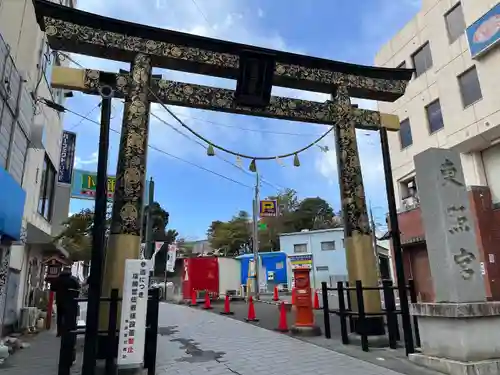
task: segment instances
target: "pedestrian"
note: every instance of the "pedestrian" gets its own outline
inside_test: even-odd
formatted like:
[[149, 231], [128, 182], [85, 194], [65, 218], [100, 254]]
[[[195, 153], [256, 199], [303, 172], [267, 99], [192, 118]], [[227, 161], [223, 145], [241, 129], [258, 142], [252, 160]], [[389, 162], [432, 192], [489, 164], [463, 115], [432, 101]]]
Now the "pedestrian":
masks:
[[81, 287], [78, 279], [71, 274], [71, 269], [65, 266], [58, 276], [53, 282], [52, 290], [56, 293], [57, 330], [57, 336], [59, 337], [64, 331], [64, 327], [69, 312], [68, 309], [68, 303], [70, 298], [77, 297]]

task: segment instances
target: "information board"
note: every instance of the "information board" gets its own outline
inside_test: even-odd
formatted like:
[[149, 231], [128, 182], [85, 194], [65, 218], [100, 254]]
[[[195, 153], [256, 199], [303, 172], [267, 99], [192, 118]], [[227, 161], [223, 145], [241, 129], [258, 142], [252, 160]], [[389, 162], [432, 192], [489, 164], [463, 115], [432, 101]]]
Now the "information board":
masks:
[[119, 342], [117, 365], [124, 368], [134, 368], [142, 366], [144, 354], [147, 306], [149, 278], [150, 260], [145, 260], [127, 259], [125, 265], [125, 272], [123, 288], [123, 293]]

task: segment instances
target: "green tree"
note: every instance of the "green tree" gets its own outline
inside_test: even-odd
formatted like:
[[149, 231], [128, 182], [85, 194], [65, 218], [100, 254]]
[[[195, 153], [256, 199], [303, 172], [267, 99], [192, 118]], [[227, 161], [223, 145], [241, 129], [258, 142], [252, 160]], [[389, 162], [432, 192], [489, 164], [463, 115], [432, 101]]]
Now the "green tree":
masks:
[[[63, 229], [60, 234], [54, 237], [54, 241], [60, 243], [70, 254], [72, 260], [77, 261], [90, 261], [91, 256], [92, 234], [94, 211], [90, 209], [85, 209], [71, 216], [63, 223]], [[159, 203], [155, 202], [152, 206], [153, 211], [153, 239], [156, 241], [162, 241], [168, 243], [173, 243], [176, 239], [178, 233], [172, 229], [166, 230], [166, 226], [168, 225], [169, 213], [161, 207]], [[148, 207], [144, 209], [143, 224], [143, 242], [144, 240], [146, 214]], [[107, 221], [107, 225], [109, 229], [110, 218], [108, 214]]]
[[217, 250], [225, 256], [234, 256], [245, 250], [250, 246], [252, 233], [251, 230], [251, 225], [252, 225], [249, 214], [245, 211], [241, 211], [228, 222], [216, 221], [212, 222], [207, 232], [208, 239], [213, 250]]

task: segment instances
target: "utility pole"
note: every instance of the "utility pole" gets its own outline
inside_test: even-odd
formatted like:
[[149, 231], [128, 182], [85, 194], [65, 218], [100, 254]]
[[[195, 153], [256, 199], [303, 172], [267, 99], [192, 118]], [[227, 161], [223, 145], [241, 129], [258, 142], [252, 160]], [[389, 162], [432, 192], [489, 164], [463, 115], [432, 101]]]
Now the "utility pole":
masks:
[[380, 281], [381, 277], [380, 270], [380, 266], [377, 248], [376, 227], [376, 226], [373, 215], [372, 207], [370, 204], [369, 212], [371, 225], [372, 235], [372, 240], [375, 256], [375, 258], [377, 262], [377, 273], [379, 281]]
[[154, 182], [152, 176], [149, 183], [148, 202], [148, 206], [146, 221], [145, 245], [145, 259], [151, 259], [154, 253], [155, 247], [154, 249], [153, 228], [152, 212], [151, 208], [154, 202]]
[[254, 282], [254, 297], [259, 300], [259, 259], [258, 255], [259, 251], [258, 225], [259, 209], [259, 188], [260, 182], [259, 175], [260, 174], [256, 173], [256, 177], [255, 192], [253, 203], [253, 237], [252, 245], [253, 243], [254, 266], [255, 273]]
[[[109, 144], [109, 137], [113, 91], [109, 86], [105, 86], [100, 89], [102, 98], [101, 107], [101, 118], [98, 155], [96, 194], [93, 225], [92, 232], [92, 240], [91, 263], [89, 281], [87, 316], [85, 334], [82, 374], [89, 375], [93, 375], [95, 371], [96, 357], [103, 343], [99, 344], [98, 331], [100, 302], [104, 261], [105, 257], [106, 234], [107, 190], [107, 171]], [[112, 345], [110, 342], [106, 345]]]

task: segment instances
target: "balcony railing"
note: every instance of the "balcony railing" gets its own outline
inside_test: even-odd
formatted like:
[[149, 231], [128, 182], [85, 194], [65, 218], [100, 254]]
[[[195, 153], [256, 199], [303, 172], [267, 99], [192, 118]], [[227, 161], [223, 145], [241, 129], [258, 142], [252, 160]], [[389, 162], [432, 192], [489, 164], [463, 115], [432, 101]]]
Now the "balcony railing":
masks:
[[420, 206], [420, 202], [418, 197], [416, 196], [410, 196], [403, 199], [402, 202], [400, 209], [399, 208], [398, 213], [401, 213], [409, 211], [417, 208]]

